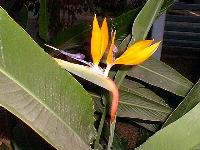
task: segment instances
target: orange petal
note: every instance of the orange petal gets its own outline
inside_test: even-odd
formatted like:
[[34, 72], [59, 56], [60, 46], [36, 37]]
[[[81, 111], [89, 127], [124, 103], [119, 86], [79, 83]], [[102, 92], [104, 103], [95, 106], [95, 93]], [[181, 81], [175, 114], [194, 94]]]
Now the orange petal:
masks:
[[116, 31], [114, 31], [114, 35], [113, 35], [110, 47], [107, 57], [106, 62], [108, 64], [113, 64], [113, 51], [115, 44], [114, 46], [114, 42]]
[[100, 60], [100, 55], [101, 49], [102, 39], [101, 32], [97, 19], [95, 14], [93, 22], [92, 36], [91, 39], [91, 53], [93, 60], [94, 65], [98, 65]]
[[130, 51], [130, 52], [125, 55], [122, 54], [119, 58], [116, 59], [114, 63], [116, 64], [133, 65], [137, 65], [143, 62], [147, 59], [155, 52], [159, 45], [161, 41], [159, 42], [158, 42], [150, 46], [146, 47], [143, 49], [141, 49], [142, 45], [141, 47], [136, 49], [136, 52], [133, 48], [132, 50], [132, 46], [127, 49]]
[[101, 45], [100, 58], [101, 59], [107, 47], [108, 43], [108, 28], [106, 20], [106, 18], [104, 18], [101, 29], [102, 41]]

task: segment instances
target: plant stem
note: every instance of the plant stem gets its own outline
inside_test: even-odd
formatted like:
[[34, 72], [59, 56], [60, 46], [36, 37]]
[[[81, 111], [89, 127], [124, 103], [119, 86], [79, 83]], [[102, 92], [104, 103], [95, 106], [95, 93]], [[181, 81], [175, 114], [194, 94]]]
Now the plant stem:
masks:
[[100, 125], [99, 125], [97, 137], [94, 145], [94, 149], [97, 149], [98, 147], [99, 142], [103, 127], [107, 112], [108, 104], [107, 102], [101, 118]]
[[116, 120], [116, 116], [115, 114], [115, 118], [113, 122], [110, 122], [110, 136], [109, 137], [107, 150], [111, 150], [112, 145], [113, 143], [114, 135]]

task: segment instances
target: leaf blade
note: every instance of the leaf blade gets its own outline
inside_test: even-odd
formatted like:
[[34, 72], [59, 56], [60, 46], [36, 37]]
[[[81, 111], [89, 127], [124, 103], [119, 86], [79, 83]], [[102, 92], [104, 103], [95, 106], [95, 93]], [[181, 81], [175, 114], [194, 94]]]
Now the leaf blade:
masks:
[[155, 59], [155, 58], [150, 57], [148, 60], [137, 66], [132, 67], [128, 73], [127, 75], [139, 79], [148, 83], [166, 90], [171, 92], [180, 96], [185, 96], [188, 92], [192, 86], [193, 84], [188, 80], [182, 76], [177, 72], [173, 69], [160, 61]]
[[200, 102], [200, 93], [199, 95], [200, 87], [200, 79], [193, 87], [187, 95], [174, 111], [172, 113], [163, 126], [164, 127], [180, 118], [181, 117], [189, 111], [196, 105]]
[[192, 149], [199, 145], [200, 143], [200, 137], [199, 132], [200, 120], [199, 115], [200, 117], [200, 103], [198, 103], [195, 107], [186, 114], [177, 120], [161, 130], [157, 132], [151, 137], [143, 144], [139, 147], [135, 149], [138, 150], [152, 150], [169, 149], [173, 148], [173, 150], [185, 150]]
[[157, 16], [164, 1], [165, 0], [148, 0], [145, 5], [140, 12], [136, 18], [133, 24], [132, 31], [132, 38], [129, 44], [130, 45], [134, 44], [134, 43], [145, 39], [149, 31], [149, 30]]
[[[91, 99], [86, 92], [74, 78], [56, 64], [51, 57], [40, 48], [21, 27], [12, 20], [2, 8], [0, 8], [0, 76], [0, 92], [0, 104], [23, 120], [28, 124], [44, 138], [54, 146], [60, 149], [66, 149], [67, 146], [71, 145], [70, 139], [73, 137], [79, 141], [79, 146], [88, 149], [90, 140], [94, 136], [95, 132], [93, 126], [93, 105]], [[58, 141], [54, 141], [56, 136], [62, 144]], [[72, 135], [72, 137], [68, 137], [66, 132]], [[46, 112], [48, 117], [44, 118]], [[69, 141], [62, 142], [68, 138]], [[81, 107], [81, 109], [77, 109], [77, 107]], [[49, 121], [45, 120], [49, 118]]]
[[167, 117], [170, 114], [171, 110], [169, 107], [162, 105], [151, 100], [131, 93], [120, 90], [120, 100], [118, 112], [117, 116], [123, 117], [136, 118], [144, 120], [159, 121], [163, 122]]

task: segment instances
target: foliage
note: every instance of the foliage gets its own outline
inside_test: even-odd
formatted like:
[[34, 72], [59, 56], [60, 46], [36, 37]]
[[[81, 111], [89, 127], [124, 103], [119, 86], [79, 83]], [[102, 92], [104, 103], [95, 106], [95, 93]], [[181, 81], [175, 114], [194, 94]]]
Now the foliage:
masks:
[[[13, 21], [5, 11], [1, 7], [0, 15], [0, 105], [19, 118], [44, 139], [54, 147], [61, 150], [72, 149], [90, 149], [93, 147], [100, 149], [104, 149], [104, 144], [100, 143], [98, 138], [104, 139], [106, 144], [109, 140], [109, 129], [106, 114], [109, 114], [109, 93], [102, 88], [110, 90], [109, 84], [102, 78], [91, 73], [83, 72], [72, 65], [70, 72], [86, 79], [102, 87], [98, 87], [84, 80], [72, 75], [63, 69], [35, 42], [29, 36], [17, 23]], [[153, 132], [158, 131], [137, 149], [192, 149], [196, 147], [200, 144], [199, 137], [199, 95], [199, 81], [194, 85], [189, 81], [173, 69], [160, 61], [152, 58], [139, 65], [130, 67], [117, 66], [111, 71], [109, 75], [115, 82], [118, 86], [120, 93], [120, 98], [117, 118], [122, 119], [127, 118], [131, 121]], [[114, 26], [117, 31], [117, 38], [118, 54], [121, 54], [130, 45], [138, 41], [145, 39], [154, 20], [166, 10], [174, 2], [167, 0], [150, 0], [141, 8], [132, 10], [116, 18], [110, 23], [110, 27]], [[39, 13], [41, 14], [38, 21], [39, 27], [39, 35], [45, 42], [62, 49], [69, 51], [76, 48], [84, 41], [88, 41], [91, 33], [90, 27], [88, 23], [81, 23], [70, 28], [62, 32], [49, 40], [47, 36], [49, 20], [46, 1], [42, 1]], [[33, 143], [42, 143], [40, 137], [33, 137], [25, 138], [27, 142], [23, 143], [24, 139], [17, 139], [15, 131], [15, 137], [11, 133], [14, 128], [7, 127], [10, 132], [10, 136], [8, 135], [13, 144], [13, 149], [26, 149], [28, 144], [28, 149], [42, 149], [42, 145]], [[173, 112], [166, 102], [173, 103], [173, 100], [163, 99], [153, 88], [158, 87], [160, 91], [168, 91], [182, 98], [182, 102]], [[113, 134], [113, 145], [112, 149], [125, 149], [126, 145], [115, 130]], [[25, 131], [25, 137], [26, 137], [29, 131], [23, 128], [19, 120], [14, 130]], [[78, 52], [87, 52], [89, 48]], [[23, 28], [27, 24], [23, 21]], [[7, 117], [8, 124], [11, 120]], [[160, 129], [159, 124], [164, 126]], [[28, 18], [24, 17], [24, 21]]]

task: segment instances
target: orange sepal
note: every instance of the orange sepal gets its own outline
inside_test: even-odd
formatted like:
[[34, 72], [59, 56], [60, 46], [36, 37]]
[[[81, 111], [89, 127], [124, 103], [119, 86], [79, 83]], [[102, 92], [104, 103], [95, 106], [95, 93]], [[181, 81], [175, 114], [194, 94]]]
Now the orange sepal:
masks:
[[100, 58], [101, 59], [107, 47], [108, 43], [108, 28], [106, 18], [104, 18], [101, 29], [101, 33], [102, 41], [101, 42], [103, 43], [101, 43]]
[[94, 65], [98, 65], [100, 60], [100, 56], [101, 48], [102, 40], [101, 31], [99, 26], [98, 21], [96, 17], [96, 15], [94, 16], [93, 25], [92, 33], [91, 42], [91, 53], [93, 60]]

